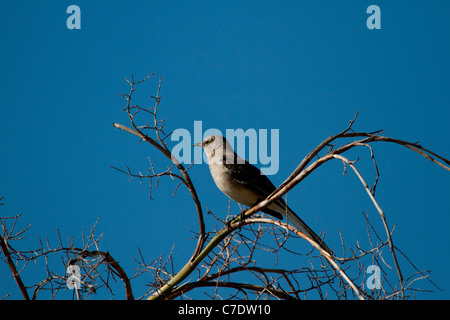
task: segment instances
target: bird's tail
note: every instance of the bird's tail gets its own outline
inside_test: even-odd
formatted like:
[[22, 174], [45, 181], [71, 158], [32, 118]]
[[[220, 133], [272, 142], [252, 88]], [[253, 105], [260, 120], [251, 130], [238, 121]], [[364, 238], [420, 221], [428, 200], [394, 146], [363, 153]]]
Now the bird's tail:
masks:
[[326, 251], [330, 254], [332, 254], [332, 252], [322, 239], [310, 228], [289, 208], [288, 209], [288, 210], [284, 213], [288, 221], [292, 223], [299, 231], [303, 233], [308, 237], [315, 242], [320, 245], [320, 247]]

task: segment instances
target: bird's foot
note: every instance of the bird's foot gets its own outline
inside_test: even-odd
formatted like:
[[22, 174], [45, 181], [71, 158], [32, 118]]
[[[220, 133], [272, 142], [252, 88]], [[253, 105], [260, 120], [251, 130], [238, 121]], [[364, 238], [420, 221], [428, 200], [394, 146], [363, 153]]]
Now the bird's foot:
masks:
[[236, 219], [239, 223], [239, 224], [245, 220], [245, 212], [248, 210], [242, 210], [240, 213], [228, 221], [226, 223], [228, 229], [231, 229], [231, 224], [232, 222], [236, 222]]
[[238, 218], [239, 218], [239, 222], [241, 222], [245, 220], [245, 212], [248, 210], [244, 209], [246, 210], [243, 210], [239, 213]]

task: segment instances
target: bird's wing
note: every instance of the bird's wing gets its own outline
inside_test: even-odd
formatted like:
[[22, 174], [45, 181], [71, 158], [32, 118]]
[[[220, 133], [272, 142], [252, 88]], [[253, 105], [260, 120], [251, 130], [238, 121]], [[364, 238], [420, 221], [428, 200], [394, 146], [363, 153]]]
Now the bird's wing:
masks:
[[[224, 164], [227, 169], [226, 173], [230, 175], [234, 182], [238, 183], [248, 188], [262, 197], [258, 201], [258, 202], [266, 198], [276, 189], [272, 182], [257, 168], [249, 163], [245, 159], [245, 163], [240, 164], [235, 162], [234, 164], [230, 165]], [[273, 203], [280, 207], [289, 221], [300, 231], [320, 245], [325, 250], [330, 253], [332, 252], [321, 238], [298, 217], [286, 204], [284, 200], [281, 198]], [[262, 210], [262, 211], [271, 215], [279, 219], [283, 219], [283, 215], [276, 211], [266, 208]]]
[[[253, 191], [254, 193], [258, 194], [260, 198], [258, 202], [265, 199], [276, 189], [272, 182], [256, 167], [251, 164], [245, 159], [245, 163], [235, 163], [230, 165], [224, 164], [227, 169], [226, 173], [230, 175], [234, 182], [238, 183]], [[283, 219], [283, 216], [279, 213], [267, 208], [261, 211], [270, 214], [279, 219]], [[283, 209], [287, 206], [282, 198], [281, 198], [275, 202], [275, 203]]]

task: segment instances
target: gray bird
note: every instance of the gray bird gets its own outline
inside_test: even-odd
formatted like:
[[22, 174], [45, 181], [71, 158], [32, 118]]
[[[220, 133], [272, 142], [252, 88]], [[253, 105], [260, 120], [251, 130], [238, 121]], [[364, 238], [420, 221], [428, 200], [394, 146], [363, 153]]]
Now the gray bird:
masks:
[[[244, 159], [240, 158], [233, 150], [228, 141], [223, 137], [219, 135], [212, 135], [205, 138], [202, 142], [194, 144], [194, 146], [201, 146], [204, 150], [208, 159], [211, 174], [217, 187], [226, 195], [233, 200], [246, 206], [251, 207], [265, 199], [276, 189], [272, 182], [257, 168]], [[278, 219], [283, 219], [283, 215], [301, 232], [321, 246], [325, 250], [329, 253], [332, 252], [321, 239], [290, 209], [282, 198], [280, 198], [262, 211]]]

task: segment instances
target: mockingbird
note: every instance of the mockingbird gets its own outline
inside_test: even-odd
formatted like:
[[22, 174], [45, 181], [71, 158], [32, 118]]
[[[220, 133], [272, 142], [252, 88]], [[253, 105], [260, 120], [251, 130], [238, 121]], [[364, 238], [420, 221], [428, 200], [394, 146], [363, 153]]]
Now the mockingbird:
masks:
[[[223, 137], [219, 135], [212, 135], [205, 138], [202, 142], [194, 144], [194, 146], [201, 146], [204, 150], [208, 159], [211, 174], [217, 187], [226, 195], [233, 200], [246, 206], [252, 207], [269, 196], [276, 188], [268, 178], [259, 169], [252, 165], [246, 160], [241, 158], [235, 153], [227, 140]], [[321, 239], [290, 209], [282, 198], [280, 198], [261, 211], [283, 220], [283, 215], [301, 232], [321, 246], [325, 250], [330, 253], [332, 252]]]

